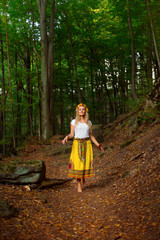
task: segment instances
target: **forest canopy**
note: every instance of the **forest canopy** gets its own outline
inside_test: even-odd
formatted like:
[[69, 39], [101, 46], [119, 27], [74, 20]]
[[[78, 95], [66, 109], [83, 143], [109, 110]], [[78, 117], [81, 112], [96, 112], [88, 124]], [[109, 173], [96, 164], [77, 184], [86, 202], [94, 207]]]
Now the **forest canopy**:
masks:
[[90, 118], [94, 124], [98, 123], [106, 124], [116, 119], [119, 115], [127, 112], [147, 96], [158, 79], [160, 72], [160, 61], [159, 57], [160, 47], [159, 37], [160, 33], [159, 16], [160, 2], [155, 0], [109, 0], [75, 0], [1, 0], [0, 5], [0, 127], [0, 149], [4, 155], [11, 145], [14, 149], [30, 136], [36, 136], [48, 139], [55, 134], [63, 134], [68, 131], [70, 120], [74, 117], [76, 105], [81, 102], [85, 103], [89, 109]]

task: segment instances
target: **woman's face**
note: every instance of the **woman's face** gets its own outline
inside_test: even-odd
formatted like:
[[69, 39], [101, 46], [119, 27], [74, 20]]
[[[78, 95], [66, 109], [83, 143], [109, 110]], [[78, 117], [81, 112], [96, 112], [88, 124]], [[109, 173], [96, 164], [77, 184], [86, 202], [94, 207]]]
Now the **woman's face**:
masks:
[[86, 112], [86, 110], [84, 106], [81, 106], [78, 108], [79, 116], [85, 116]]

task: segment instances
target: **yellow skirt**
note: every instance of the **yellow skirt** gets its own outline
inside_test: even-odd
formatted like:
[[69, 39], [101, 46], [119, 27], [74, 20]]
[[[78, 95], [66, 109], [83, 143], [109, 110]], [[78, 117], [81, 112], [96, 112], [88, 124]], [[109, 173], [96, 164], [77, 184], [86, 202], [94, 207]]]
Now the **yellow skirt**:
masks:
[[77, 178], [85, 178], [92, 177], [94, 176], [93, 159], [93, 153], [91, 141], [90, 139], [88, 140], [79, 140], [75, 139], [73, 142], [72, 149], [70, 157], [69, 168], [68, 176], [70, 177]]

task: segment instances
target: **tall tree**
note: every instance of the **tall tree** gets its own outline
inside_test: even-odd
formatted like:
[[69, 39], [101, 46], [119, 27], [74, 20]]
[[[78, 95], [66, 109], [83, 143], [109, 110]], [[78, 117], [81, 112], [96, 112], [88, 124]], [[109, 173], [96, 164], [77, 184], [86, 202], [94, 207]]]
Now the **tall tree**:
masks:
[[55, 1], [53, 0], [51, 2], [51, 11], [50, 29], [49, 38], [47, 35], [47, 5], [48, 1], [46, 0], [37, 0], [37, 2], [39, 13], [40, 26], [41, 42], [41, 71], [42, 93], [42, 135], [44, 139], [46, 139], [50, 138], [53, 134], [53, 128], [54, 124], [53, 119], [54, 116], [53, 111], [54, 111], [53, 106], [53, 49], [54, 19], [54, 15]]
[[73, 61], [75, 73], [77, 86], [79, 101], [80, 103], [82, 100], [80, 89], [79, 79], [78, 75], [77, 66], [76, 56], [75, 55], [73, 43], [72, 36], [70, 28], [68, 21], [68, 16], [66, 12], [64, 12], [65, 14], [66, 22], [68, 33], [70, 43], [71, 49], [71, 53]]
[[152, 18], [152, 16], [150, 8], [149, 0], [146, 0], [147, 12], [148, 12], [151, 28], [152, 34], [154, 46], [156, 58], [158, 68], [158, 72], [160, 76], [160, 59], [158, 51], [157, 43], [155, 33], [154, 26]]
[[[6, 94], [5, 77], [4, 60], [4, 52], [3, 41], [1, 29], [0, 27], [0, 41], [1, 49], [0, 47], [1, 55], [1, 63], [2, 79], [2, 110], [3, 108], [2, 113], [2, 137], [3, 141], [2, 148], [2, 152], [3, 156], [5, 156], [6, 150], [5, 140], [6, 138]], [[0, 26], [1, 24], [1, 16], [0, 18]]]
[[129, 0], [127, 0], [127, 6], [128, 22], [129, 28], [131, 41], [131, 45], [132, 59], [132, 86], [131, 84], [132, 88], [132, 95], [134, 100], [137, 100], [138, 98], [136, 91], [136, 83], [135, 85], [136, 79], [136, 59], [135, 59], [136, 57], [135, 50], [134, 37], [132, 24], [130, 11]]
[[6, 38], [7, 54], [8, 68], [9, 80], [9, 84], [10, 100], [11, 104], [12, 120], [12, 134], [13, 146], [14, 150], [16, 146], [15, 133], [15, 123], [14, 116], [13, 103], [12, 88], [11, 76], [10, 63], [10, 58], [9, 45], [8, 28], [7, 13], [7, 1], [5, 0], [5, 21], [6, 25], [5, 23], [6, 29]]
[[41, 59], [41, 58], [38, 53], [36, 47], [36, 37], [35, 26], [34, 9], [33, 4], [33, 0], [31, 0], [31, 5], [30, 10], [32, 17], [32, 22], [33, 38], [33, 42], [35, 54], [35, 58], [34, 59], [36, 66], [37, 83], [38, 87], [38, 123], [39, 127], [38, 132], [40, 138], [42, 135], [42, 119], [41, 114], [42, 116], [41, 111], [41, 91], [40, 76], [39, 71], [38, 60]]

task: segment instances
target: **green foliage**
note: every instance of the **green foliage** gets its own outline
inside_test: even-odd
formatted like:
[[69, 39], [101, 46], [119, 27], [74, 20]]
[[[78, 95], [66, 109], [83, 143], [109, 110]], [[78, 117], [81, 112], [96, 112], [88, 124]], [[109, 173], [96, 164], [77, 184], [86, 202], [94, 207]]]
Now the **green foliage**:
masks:
[[[56, 1], [54, 37], [54, 106], [56, 133], [64, 133], [69, 131], [70, 120], [75, 116], [75, 107], [79, 102], [75, 69], [75, 63], [76, 65], [81, 93], [82, 101], [86, 103], [90, 110], [89, 114], [93, 123], [101, 123], [105, 124], [113, 120], [121, 114], [128, 112], [133, 108], [138, 108], [142, 99], [151, 91], [154, 81], [151, 76], [157, 77], [157, 72], [155, 58], [153, 55], [153, 44], [149, 20], [146, 9], [145, 2], [138, 0], [130, 1], [130, 10], [133, 29], [136, 57], [136, 89], [139, 99], [137, 102], [133, 101], [131, 91], [132, 70], [131, 51], [131, 43], [128, 25], [126, 0], [109, 0], [111, 1], [101, 0], [77, 1], [73, 0], [67, 1]], [[16, 0], [11, 1], [7, 1], [7, 11], [9, 47], [13, 103], [16, 137], [20, 143], [26, 136], [37, 135], [39, 130], [39, 106], [41, 99], [42, 86], [40, 78], [41, 70], [41, 49], [39, 15], [36, 1]], [[11, 101], [9, 91], [9, 77], [7, 57], [6, 35], [5, 22], [5, 1], [1, 1], [0, 6], [1, 15], [0, 18], [0, 29], [1, 45], [4, 51], [3, 60], [0, 64], [0, 69], [4, 68], [5, 87], [6, 95], [5, 97], [6, 103], [5, 107], [1, 96], [0, 100], [0, 111], [6, 110], [6, 136], [0, 138], [1, 144], [7, 141], [12, 142], [12, 122]], [[156, 36], [159, 36], [160, 31], [158, 10], [160, 6], [158, 1], [152, 0], [150, 5]], [[154, 113], [145, 112], [137, 117], [138, 124], [152, 122], [155, 116]], [[47, 10], [47, 32], [50, 28], [51, 6], [51, 1], [48, 1]], [[0, 92], [4, 88], [2, 80], [4, 75], [0, 70]], [[69, 31], [72, 39], [72, 47], [69, 36]], [[1, 123], [0, 129], [4, 128]], [[0, 51], [0, 56], [2, 60], [2, 54]], [[156, 108], [159, 109], [158, 103]], [[75, 57], [74, 63], [73, 53]]]
[[137, 117], [136, 122], [137, 120], [138, 125], [142, 125], [144, 123], [151, 123], [157, 118], [157, 114], [155, 113], [155, 109], [148, 109], [145, 111], [140, 112], [140, 113]]

